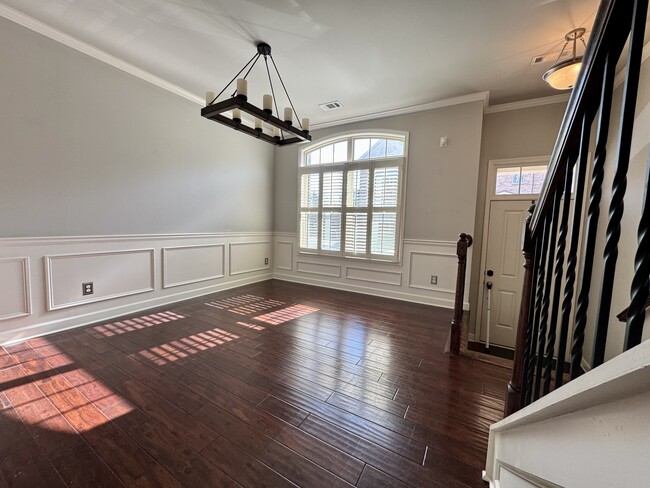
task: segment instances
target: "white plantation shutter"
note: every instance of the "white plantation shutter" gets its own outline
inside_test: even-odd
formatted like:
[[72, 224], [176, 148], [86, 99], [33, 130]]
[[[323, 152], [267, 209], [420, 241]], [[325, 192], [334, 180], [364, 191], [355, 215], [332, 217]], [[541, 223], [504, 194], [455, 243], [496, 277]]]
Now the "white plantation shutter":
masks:
[[346, 207], [367, 207], [368, 205], [370, 183], [369, 178], [369, 169], [361, 169], [357, 170], [348, 170], [347, 187]]
[[346, 218], [345, 252], [353, 254], [366, 254], [367, 232], [367, 221], [368, 215], [364, 213], [347, 213]]
[[327, 251], [341, 251], [341, 212], [323, 212], [322, 219], [321, 248]]
[[397, 207], [399, 186], [399, 169], [396, 165], [395, 167], [376, 168], [374, 172], [374, 181], [373, 206], [378, 207]]
[[396, 242], [396, 230], [397, 216], [396, 212], [374, 212], [372, 218], [371, 245], [371, 250], [372, 254], [386, 255], [390, 256], [395, 254]]
[[325, 172], [323, 175], [323, 192], [322, 207], [336, 207], [340, 208], [342, 206], [343, 186], [343, 171], [336, 171], [334, 172]]
[[300, 173], [299, 246], [304, 252], [389, 261], [399, 261], [401, 229], [403, 225], [403, 209], [401, 204], [404, 181], [406, 143], [404, 136], [386, 136], [365, 133], [332, 140], [303, 152]]
[[319, 204], [319, 197], [320, 189], [319, 191], [320, 173], [310, 173], [308, 174], [303, 174], [301, 178], [301, 207], [314, 208], [318, 208]]
[[300, 239], [300, 247], [307, 249], [318, 249], [318, 234], [319, 212], [301, 212]]

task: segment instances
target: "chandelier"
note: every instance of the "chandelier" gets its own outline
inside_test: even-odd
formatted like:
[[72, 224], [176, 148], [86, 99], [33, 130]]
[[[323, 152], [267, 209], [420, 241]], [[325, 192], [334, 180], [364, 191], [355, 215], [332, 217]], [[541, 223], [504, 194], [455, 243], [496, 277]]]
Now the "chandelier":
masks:
[[[582, 66], [582, 56], [577, 56], [576, 51], [577, 40], [580, 39], [584, 46], [585, 42], [583, 37], [586, 32], [584, 28], [579, 28], [571, 31], [565, 35], [565, 43], [555, 65], [544, 73], [543, 78], [552, 88], [559, 90], [565, 90], [572, 89], [576, 82]], [[572, 43], [572, 57], [566, 61], [559, 62], [566, 48], [569, 43]]]
[[[221, 91], [216, 95], [212, 92], [206, 92], [206, 105], [201, 111], [202, 116], [272, 144], [282, 146], [302, 142], [312, 141], [309, 132], [309, 118], [299, 119], [281, 76], [271, 54], [271, 45], [259, 41], [256, 53]], [[261, 109], [248, 102], [247, 76], [261, 57], [263, 57], [266, 68], [271, 93], [263, 96]], [[268, 59], [270, 59], [290, 106], [284, 108], [283, 117], [280, 119]], [[230, 97], [218, 102], [219, 97], [236, 81], [236, 89]], [[252, 126], [244, 123], [242, 119], [242, 112], [248, 114], [254, 121]], [[238, 78], [245, 70], [246, 72], [242, 78]], [[298, 125], [294, 125], [294, 116]]]

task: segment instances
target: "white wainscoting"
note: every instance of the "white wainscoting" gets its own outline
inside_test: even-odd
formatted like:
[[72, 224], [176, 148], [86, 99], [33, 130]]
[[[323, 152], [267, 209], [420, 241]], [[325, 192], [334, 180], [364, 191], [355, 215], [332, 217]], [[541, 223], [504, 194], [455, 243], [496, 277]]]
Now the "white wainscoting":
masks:
[[378, 283], [401, 287], [402, 279], [402, 271], [388, 271], [365, 268], [348, 266], [346, 268], [346, 278], [350, 280], [362, 281], [372, 283]]
[[272, 257], [271, 239], [265, 241], [251, 242], [240, 242], [230, 243], [230, 276], [261, 271], [269, 271], [271, 268], [270, 261]]
[[309, 261], [297, 260], [296, 263], [296, 271], [300, 274], [307, 274], [330, 277], [339, 278], [341, 277], [341, 266], [332, 264]]
[[[85, 253], [77, 253], [45, 256], [46, 285], [48, 311], [61, 309], [153, 291], [155, 287], [155, 269], [154, 248]], [[94, 292], [90, 295], [82, 295], [82, 283], [93, 282]]]
[[[273, 233], [186, 234], [68, 237], [0, 238], [0, 344], [6, 344], [103, 320], [271, 278], [270, 265], [264, 265], [264, 259], [271, 256]], [[82, 295], [82, 285], [93, 281], [94, 291], [92, 295]]]
[[276, 269], [289, 271], [293, 271], [293, 243], [289, 241], [276, 240], [275, 244], [274, 261], [276, 264]]
[[206, 244], [202, 245], [167, 247], [162, 249], [162, 256], [163, 262], [162, 266], [163, 276], [162, 284], [163, 288], [169, 288], [194, 283], [219, 279], [225, 277], [225, 244]]
[[[296, 233], [275, 233], [274, 238], [274, 256], [273, 277], [277, 279], [410, 301], [453, 309], [457, 268], [456, 241], [404, 240], [403, 253], [401, 263], [383, 263], [298, 253], [298, 245]], [[431, 275], [438, 275], [438, 285], [431, 285]], [[470, 274], [471, 253], [468, 259], [467, 278]], [[465, 300], [464, 305], [465, 310], [469, 310], [469, 303]], [[466, 287], [466, 298], [470, 295]]]
[[0, 321], [7, 320], [30, 315], [32, 313], [29, 258], [25, 257], [0, 258], [0, 302]]

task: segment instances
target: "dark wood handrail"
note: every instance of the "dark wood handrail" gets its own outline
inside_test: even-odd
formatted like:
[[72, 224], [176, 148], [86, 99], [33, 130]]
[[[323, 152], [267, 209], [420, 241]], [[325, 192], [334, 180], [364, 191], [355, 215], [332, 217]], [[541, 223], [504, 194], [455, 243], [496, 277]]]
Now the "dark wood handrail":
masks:
[[451, 323], [450, 342], [450, 352], [456, 355], [460, 353], [460, 348], [462, 331], [463, 315], [463, 307], [465, 287], [466, 264], [467, 258], [467, 249], [473, 244], [473, 238], [470, 234], [461, 233], [457, 242], [458, 269], [457, 274], [454, 309], [454, 315]]

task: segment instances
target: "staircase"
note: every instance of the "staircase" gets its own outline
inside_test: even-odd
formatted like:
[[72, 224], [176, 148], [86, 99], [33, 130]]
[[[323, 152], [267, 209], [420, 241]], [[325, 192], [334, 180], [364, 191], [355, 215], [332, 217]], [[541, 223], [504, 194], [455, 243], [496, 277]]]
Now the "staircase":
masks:
[[512, 378], [510, 382], [504, 420], [492, 425], [484, 478], [493, 487], [650, 487], [650, 346], [646, 315], [650, 285], [650, 165], [647, 152], [650, 144], [650, 61], [650, 50], [644, 49], [649, 0], [602, 0], [583, 60], [580, 76], [571, 96], [552, 156], [543, 190], [529, 217], [523, 243], [525, 273]]

